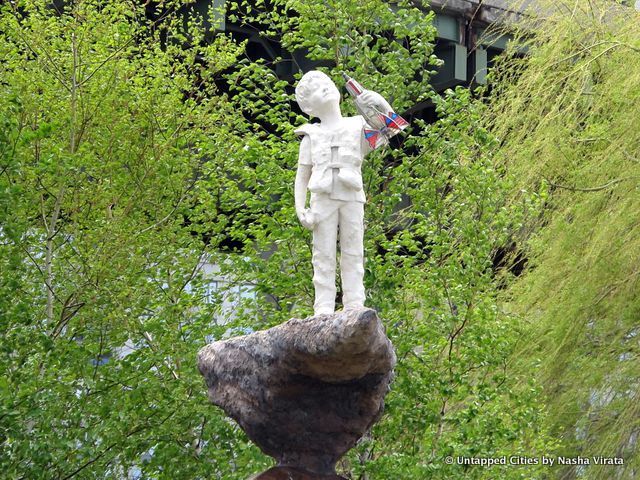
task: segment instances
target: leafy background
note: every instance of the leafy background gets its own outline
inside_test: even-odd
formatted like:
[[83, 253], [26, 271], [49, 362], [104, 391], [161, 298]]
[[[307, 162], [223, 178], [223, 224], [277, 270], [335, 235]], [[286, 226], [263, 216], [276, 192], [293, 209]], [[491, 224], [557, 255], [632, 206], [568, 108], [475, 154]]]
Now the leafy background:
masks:
[[[252, 60], [243, 41], [213, 30], [186, 2], [140, 3], [81, 0], [58, 6], [27, 0], [0, 5], [0, 315], [3, 338], [0, 359], [0, 465], [7, 478], [199, 478], [244, 479], [271, 464], [220, 411], [209, 405], [194, 359], [199, 348], [235, 327], [259, 329], [311, 313], [310, 235], [296, 221], [292, 199], [298, 144], [292, 129], [307, 120], [297, 111], [290, 83], [277, 77], [278, 65]], [[366, 283], [369, 305], [379, 310], [398, 353], [397, 375], [382, 420], [339, 465], [342, 474], [354, 479], [523, 478], [635, 478], [638, 471], [638, 233], [638, 109], [640, 98], [638, 14], [605, 1], [550, 3], [533, 19], [507, 25], [519, 48], [506, 53], [490, 76], [490, 90], [474, 93], [461, 88], [437, 95], [428, 82], [439, 61], [433, 54], [434, 20], [414, 2], [278, 0], [227, 3], [227, 17], [280, 41], [287, 51], [304, 53], [337, 81], [344, 70], [389, 99], [399, 112], [424, 101], [434, 104], [438, 118], [432, 124], [416, 119], [402, 142], [368, 157], [366, 164]], [[446, 464], [446, 456], [622, 456], [624, 467], [476, 467]], [[223, 316], [224, 290], [208, 304], [207, 280], [201, 268], [205, 258], [218, 264], [233, 288], [249, 284], [259, 294], [246, 298], [227, 324], [212, 321]], [[350, 101], [343, 102], [344, 114], [354, 114]], [[136, 346], [127, 356], [120, 354], [124, 345]]]

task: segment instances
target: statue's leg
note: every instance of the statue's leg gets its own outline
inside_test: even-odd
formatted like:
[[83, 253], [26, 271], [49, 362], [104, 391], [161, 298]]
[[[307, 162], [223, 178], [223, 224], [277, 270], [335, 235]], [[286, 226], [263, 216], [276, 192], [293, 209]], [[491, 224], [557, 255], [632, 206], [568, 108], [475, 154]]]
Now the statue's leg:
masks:
[[336, 250], [338, 222], [339, 214], [334, 201], [328, 199], [324, 199], [316, 205], [312, 205], [312, 210], [318, 213], [320, 220], [313, 229], [313, 252], [312, 261], [314, 273], [313, 280], [315, 291], [314, 314], [333, 313], [335, 309], [336, 283]]
[[343, 293], [343, 304], [345, 309], [363, 307], [365, 300], [365, 292], [363, 283], [364, 271], [364, 253], [363, 248], [364, 226], [364, 204], [359, 202], [345, 202], [341, 208], [339, 217], [341, 282]]

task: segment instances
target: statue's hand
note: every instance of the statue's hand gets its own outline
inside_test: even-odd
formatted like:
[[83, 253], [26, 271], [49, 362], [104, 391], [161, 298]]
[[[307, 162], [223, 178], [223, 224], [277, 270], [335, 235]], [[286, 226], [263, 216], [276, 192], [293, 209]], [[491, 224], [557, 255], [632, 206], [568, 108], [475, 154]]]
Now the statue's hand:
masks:
[[296, 211], [299, 220], [302, 225], [306, 228], [310, 230], [314, 229], [315, 223], [315, 219], [313, 214], [310, 209], [301, 209]]
[[374, 106], [378, 110], [382, 111], [382, 113], [387, 114], [392, 109], [388, 102], [378, 93], [374, 91], [369, 90], [365, 90], [361, 95], [362, 102], [367, 105]]

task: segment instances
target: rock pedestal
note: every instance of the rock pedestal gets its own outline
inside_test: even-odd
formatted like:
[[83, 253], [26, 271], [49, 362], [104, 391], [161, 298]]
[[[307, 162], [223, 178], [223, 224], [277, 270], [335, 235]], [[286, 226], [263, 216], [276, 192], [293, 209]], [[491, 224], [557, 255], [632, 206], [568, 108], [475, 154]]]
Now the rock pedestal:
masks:
[[263, 473], [253, 477], [249, 480], [348, 480], [344, 477], [335, 475], [321, 475], [298, 469], [289, 467], [274, 467]]
[[210, 400], [233, 418], [261, 450], [278, 461], [278, 466], [254, 478], [258, 480], [340, 480], [335, 471], [336, 462], [366, 433], [382, 414], [384, 397], [388, 390], [396, 360], [392, 346], [375, 311], [364, 308], [300, 319], [293, 319], [271, 329], [210, 344], [199, 351], [198, 366], [206, 381]]

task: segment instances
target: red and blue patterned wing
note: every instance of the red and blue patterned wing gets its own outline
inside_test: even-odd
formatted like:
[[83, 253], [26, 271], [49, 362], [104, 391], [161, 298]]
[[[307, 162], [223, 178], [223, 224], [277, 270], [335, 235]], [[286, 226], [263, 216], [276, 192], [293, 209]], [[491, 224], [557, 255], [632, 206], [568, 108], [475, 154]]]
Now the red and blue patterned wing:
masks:
[[380, 131], [367, 129], [365, 127], [364, 132], [364, 134], [365, 138], [369, 144], [372, 149], [376, 149], [378, 145], [378, 141], [380, 136]]
[[396, 113], [391, 111], [389, 114], [384, 116], [385, 126], [393, 129], [402, 130], [408, 126], [408, 122]]

